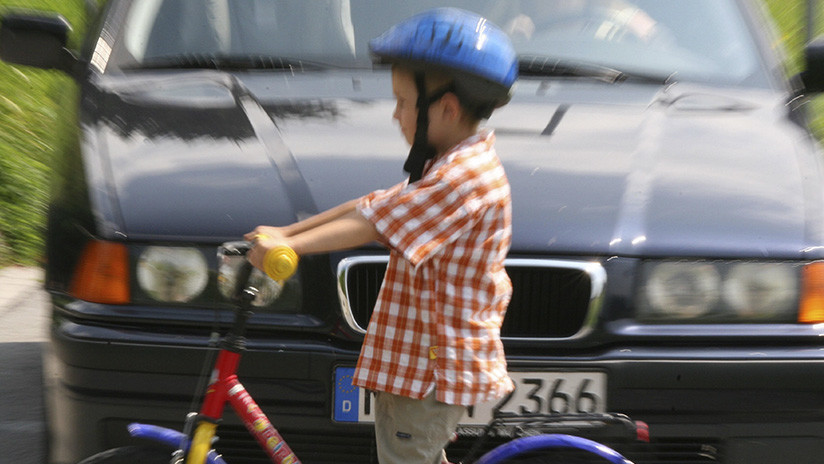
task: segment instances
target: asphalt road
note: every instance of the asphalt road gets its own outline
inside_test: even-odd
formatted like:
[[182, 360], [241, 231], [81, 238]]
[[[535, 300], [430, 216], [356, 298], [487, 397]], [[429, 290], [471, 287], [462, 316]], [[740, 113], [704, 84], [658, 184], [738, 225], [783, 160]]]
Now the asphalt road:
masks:
[[42, 287], [43, 270], [34, 268], [7, 267], [0, 270], [0, 388], [0, 451], [0, 464], [42, 464], [46, 462], [46, 433], [42, 395], [42, 379], [41, 346], [46, 339], [47, 319], [47, 299]]

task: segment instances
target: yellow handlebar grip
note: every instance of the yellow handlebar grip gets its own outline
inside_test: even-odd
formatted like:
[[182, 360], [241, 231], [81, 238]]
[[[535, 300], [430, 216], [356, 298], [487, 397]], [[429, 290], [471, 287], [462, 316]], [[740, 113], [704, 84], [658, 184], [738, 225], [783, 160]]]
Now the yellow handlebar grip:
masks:
[[282, 245], [271, 249], [267, 252], [264, 258], [264, 270], [269, 277], [277, 281], [282, 281], [287, 279], [294, 274], [298, 266], [299, 258], [293, 249], [285, 245]]

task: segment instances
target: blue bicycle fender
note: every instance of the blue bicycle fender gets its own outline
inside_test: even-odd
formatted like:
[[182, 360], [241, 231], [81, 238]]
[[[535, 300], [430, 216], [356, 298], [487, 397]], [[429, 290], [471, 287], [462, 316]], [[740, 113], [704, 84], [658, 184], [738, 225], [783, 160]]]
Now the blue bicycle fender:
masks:
[[495, 448], [482, 456], [475, 464], [495, 464], [520, 454], [532, 451], [549, 450], [553, 448], [572, 448], [584, 450], [602, 457], [613, 464], [632, 464], [632, 462], [624, 458], [621, 454], [606, 446], [591, 440], [580, 437], [562, 434], [543, 434], [539, 435], [519, 438], [506, 443]]
[[[133, 423], [128, 425], [128, 431], [132, 437], [147, 439], [164, 444], [176, 449], [179, 448], [181, 443], [184, 443], [184, 451], [188, 449], [190, 442], [182, 432], [154, 425], [137, 423]], [[227, 464], [215, 450], [210, 450], [207, 456], [207, 464]]]

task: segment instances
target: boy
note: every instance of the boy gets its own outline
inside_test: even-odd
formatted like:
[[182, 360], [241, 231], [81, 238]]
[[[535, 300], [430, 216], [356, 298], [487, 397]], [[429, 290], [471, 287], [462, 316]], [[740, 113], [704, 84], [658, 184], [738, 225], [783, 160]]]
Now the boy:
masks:
[[382, 464], [405, 463], [433, 464], [445, 461], [444, 446], [449, 442], [467, 406], [502, 397], [512, 389], [499, 333], [512, 288], [503, 265], [511, 240], [511, 211], [509, 183], [493, 147], [494, 133], [479, 129], [480, 121], [509, 100], [509, 92], [517, 76], [517, 61], [506, 34], [473, 13], [454, 9], [436, 9], [421, 14], [400, 23], [369, 44], [373, 54], [392, 64], [392, 85], [397, 104], [393, 115], [411, 148], [404, 167], [410, 179], [386, 190], [376, 191], [292, 225], [277, 228], [260, 226], [244, 237], [255, 242], [248, 259], [262, 270], [267, 251], [285, 246], [302, 255], [356, 247], [372, 241], [379, 241], [391, 249], [387, 271], [364, 341], [354, 379], [356, 385], [377, 392], [375, 429], [379, 460]]

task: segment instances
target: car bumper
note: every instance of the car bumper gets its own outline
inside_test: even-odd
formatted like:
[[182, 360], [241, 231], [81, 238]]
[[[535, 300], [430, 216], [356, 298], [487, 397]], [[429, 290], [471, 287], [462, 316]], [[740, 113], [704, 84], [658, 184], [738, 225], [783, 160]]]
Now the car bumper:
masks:
[[[510, 369], [531, 370], [588, 369], [607, 373], [607, 410], [626, 414], [650, 425], [651, 444], [609, 443], [638, 463], [666, 462], [664, 456], [680, 455], [680, 463], [716, 462], [750, 464], [785, 462], [818, 463], [824, 452], [824, 351], [816, 349], [709, 349], [623, 347], [586, 356], [520, 356], [510, 358]], [[44, 362], [50, 439], [50, 461], [57, 464], [75, 462], [101, 450], [130, 443], [125, 426], [131, 422], [146, 422], [180, 429], [187, 413], [193, 408], [192, 399], [203, 364], [207, 335], [173, 334], [82, 325], [57, 318]], [[328, 340], [251, 339], [238, 376], [305, 463], [342, 462], [341, 456], [351, 456], [354, 462], [367, 462], [375, 457], [371, 425], [340, 424], [332, 421], [333, 372], [336, 366], [354, 364], [358, 353], [355, 346], [338, 346]], [[246, 455], [263, 456], [231, 412], [219, 430], [219, 448], [230, 462], [243, 462]], [[467, 436], [450, 447], [459, 459], [470, 441]]]

